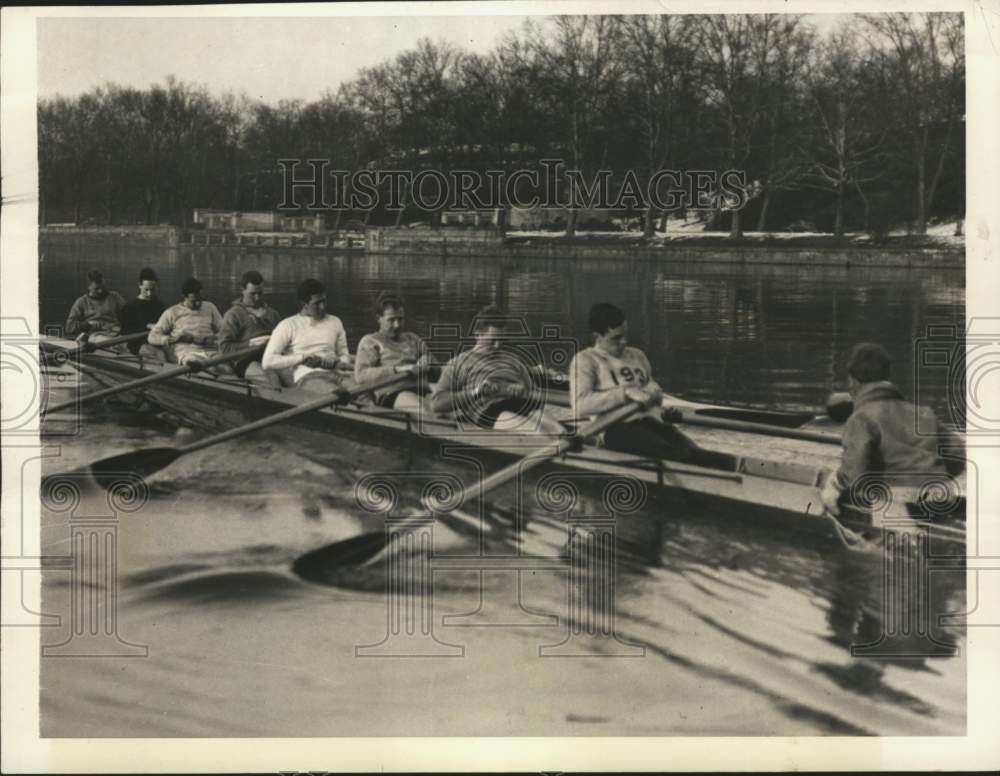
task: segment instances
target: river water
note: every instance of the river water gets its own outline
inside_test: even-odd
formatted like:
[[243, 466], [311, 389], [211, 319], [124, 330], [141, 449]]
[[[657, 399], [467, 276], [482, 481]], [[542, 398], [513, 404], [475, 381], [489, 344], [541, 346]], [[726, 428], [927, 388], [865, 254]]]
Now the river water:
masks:
[[[99, 592], [114, 588], [117, 637], [104, 657], [67, 657], [68, 647], [42, 659], [42, 734], [46, 736], [360, 736], [380, 735], [593, 736], [704, 735], [961, 735], [966, 727], [964, 632], [935, 623], [932, 640], [957, 656], [927, 657], [919, 638], [902, 658], [852, 657], [851, 647], [877, 640], [889, 620], [878, 552], [847, 553], [824, 535], [790, 538], [784, 529], [674, 504], [656, 543], [641, 563], [622, 563], [616, 572], [614, 637], [589, 641], [562, 658], [556, 646], [569, 638], [566, 569], [539, 569], [517, 575], [470, 571], [436, 571], [432, 615], [435, 659], [385, 658], [391, 615], [376, 572], [369, 584], [326, 585], [292, 572], [310, 552], [365, 529], [353, 497], [361, 455], [345, 444], [332, 459], [306, 455], [266, 432], [186, 457], [149, 480], [148, 501], [121, 517], [116, 532], [117, 574], [90, 585]], [[287, 251], [242, 255], [222, 249], [44, 248], [41, 276], [42, 324], [60, 324], [90, 267], [103, 270], [111, 286], [128, 296], [139, 267], [150, 264], [160, 273], [163, 299], [172, 301], [183, 278], [194, 273], [224, 311], [246, 269], [263, 272], [274, 307], [291, 313], [296, 284], [307, 275], [326, 280], [331, 310], [343, 318], [352, 347], [372, 323], [371, 302], [384, 287], [405, 293], [410, 327], [425, 335], [435, 323], [465, 323], [480, 305], [497, 301], [523, 318], [531, 333], [553, 324], [565, 335], [582, 330], [590, 304], [615, 300], [628, 309], [635, 343], [647, 351], [666, 390], [695, 398], [819, 407], [836, 378], [842, 352], [861, 339], [880, 340], [895, 358], [897, 383], [913, 393], [913, 343], [931, 323], [959, 323], [964, 317], [963, 273], [954, 271], [840, 270], [778, 267], [746, 269], [647, 262], [326, 256]], [[44, 469], [58, 472], [117, 451], [181, 444], [190, 436], [149, 409], [111, 403], [86, 409], [78, 435], [52, 438], [61, 448]], [[46, 572], [42, 607], [64, 619], [42, 633], [49, 646], [69, 640], [75, 604], [67, 571]], [[57, 555], [70, 547], [70, 514], [100, 514], [104, 496], [86, 491], [72, 513], [49, 507], [43, 514], [43, 552]], [[954, 572], [932, 574], [931, 600], [935, 613], [964, 611], [964, 577]], [[461, 547], [470, 540], [458, 529], [437, 526], [434, 545]], [[931, 383], [920, 394], [945, 412], [947, 385]]]

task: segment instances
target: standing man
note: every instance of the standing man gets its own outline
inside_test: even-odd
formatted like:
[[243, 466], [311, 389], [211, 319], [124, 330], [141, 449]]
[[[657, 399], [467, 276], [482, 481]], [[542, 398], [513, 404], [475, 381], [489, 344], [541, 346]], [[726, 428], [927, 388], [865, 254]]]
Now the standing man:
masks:
[[565, 430], [559, 422], [545, 413], [544, 407], [536, 407], [532, 395], [532, 371], [537, 365], [525, 363], [520, 355], [503, 350], [503, 341], [506, 334], [505, 314], [497, 307], [492, 305], [479, 310], [472, 330], [476, 338], [473, 348], [456, 355], [445, 366], [430, 398], [432, 412], [486, 429], [536, 431], [552, 435], [564, 434]]
[[[250, 347], [250, 340], [270, 334], [280, 321], [279, 313], [263, 301], [263, 276], [254, 269], [244, 273], [241, 282], [241, 296], [234, 300], [223, 318], [219, 344], [220, 353], [225, 355]], [[237, 376], [252, 382], [263, 383], [275, 388], [282, 387], [277, 372], [264, 370], [260, 361], [252, 358], [246, 358], [231, 364]]]
[[339, 388], [353, 366], [353, 360], [349, 354], [346, 333], [340, 318], [326, 313], [326, 287], [317, 279], [307, 278], [300, 285], [297, 293], [302, 306], [298, 314], [280, 321], [273, 331], [264, 353], [262, 365], [265, 370], [293, 370], [292, 378], [295, 386], [316, 393], [327, 393]]
[[87, 293], [76, 300], [70, 310], [65, 328], [65, 335], [74, 337], [81, 342], [91, 342], [95, 343], [118, 336], [121, 331], [120, 315], [125, 303], [123, 297], [115, 291], [110, 291], [106, 289], [102, 273], [96, 270], [90, 270], [87, 275], [88, 282]]
[[642, 351], [627, 345], [628, 327], [624, 312], [614, 304], [600, 303], [593, 306], [589, 315], [589, 324], [595, 345], [578, 352], [570, 366], [570, 388], [574, 413], [579, 420], [608, 412], [631, 402], [642, 404], [645, 410], [637, 416], [609, 428], [603, 435], [603, 444], [609, 449], [657, 458], [680, 461], [733, 471], [736, 467], [736, 459], [730, 455], [701, 448], [664, 419], [661, 404], [664, 392], [653, 379], [650, 362]]
[[151, 331], [148, 337], [149, 344], [159, 347], [172, 347], [173, 360], [182, 365], [191, 360], [202, 360], [216, 356], [217, 338], [221, 331], [222, 317], [216, 306], [211, 302], [201, 300], [202, 284], [196, 278], [188, 278], [181, 286], [182, 300], [165, 311]]
[[[153, 269], [146, 267], [139, 272], [137, 297], [125, 304], [121, 312], [121, 328], [124, 335], [141, 332], [152, 329], [165, 310], [165, 306], [156, 294], [158, 279]], [[127, 343], [127, 347], [132, 354], [157, 360], [165, 360], [165, 354], [153, 346], [141, 340], [134, 340]]]
[[[354, 374], [356, 383], [361, 385], [388, 377], [393, 374], [410, 372], [420, 379], [424, 367], [430, 364], [430, 353], [423, 341], [415, 333], [403, 331], [405, 313], [402, 299], [396, 295], [381, 293], [376, 302], [376, 318], [379, 327], [377, 332], [364, 335], [358, 345]], [[376, 404], [383, 407], [412, 412], [420, 411], [424, 397], [430, 390], [422, 380], [412, 389], [378, 391], [374, 395]]]

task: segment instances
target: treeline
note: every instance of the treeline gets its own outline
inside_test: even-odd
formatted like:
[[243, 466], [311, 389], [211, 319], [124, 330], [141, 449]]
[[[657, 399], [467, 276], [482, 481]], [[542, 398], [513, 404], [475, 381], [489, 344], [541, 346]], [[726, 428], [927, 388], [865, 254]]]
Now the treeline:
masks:
[[[42, 222], [188, 224], [194, 207], [271, 210], [282, 200], [282, 177], [276, 161], [283, 158], [326, 158], [338, 169], [513, 170], [537, 164], [540, 158], [560, 158], [589, 178], [599, 169], [632, 170], [642, 182], [660, 170], [746, 170], [749, 205], [730, 211], [719, 197], [709, 224], [738, 236], [745, 229], [814, 228], [839, 234], [851, 228], [878, 232], [901, 222], [923, 235], [931, 218], [960, 217], [964, 210], [964, 33], [961, 14], [859, 14], [840, 28], [821, 36], [802, 17], [791, 15], [641, 16], [562, 16], [529, 23], [487, 53], [471, 53], [430, 39], [374, 67], [360, 69], [353, 80], [311, 102], [287, 100], [271, 105], [240, 95], [214, 96], [205, 88], [171, 80], [145, 91], [111, 84], [74, 99], [59, 97], [38, 104]], [[335, 226], [354, 218], [376, 224], [428, 217], [412, 208], [399, 212], [334, 213]], [[665, 215], [652, 209], [640, 214], [648, 235]], [[566, 232], [577, 228], [572, 210]]]

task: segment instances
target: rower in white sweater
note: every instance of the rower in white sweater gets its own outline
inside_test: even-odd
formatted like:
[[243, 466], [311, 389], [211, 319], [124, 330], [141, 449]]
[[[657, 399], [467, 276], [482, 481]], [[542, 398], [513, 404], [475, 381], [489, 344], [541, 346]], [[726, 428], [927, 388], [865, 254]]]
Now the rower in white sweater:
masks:
[[570, 388], [574, 412], [579, 419], [600, 415], [634, 401], [644, 406], [642, 413], [607, 430], [600, 441], [609, 449], [664, 459], [676, 460], [730, 470], [736, 468], [733, 456], [702, 449], [668, 421], [676, 415], [662, 408], [663, 391], [653, 378], [649, 361], [640, 349], [627, 346], [628, 325], [622, 309], [602, 302], [591, 309], [589, 317], [590, 328], [594, 338], [594, 346], [581, 351], [574, 358], [570, 367]]
[[324, 285], [320, 281], [310, 278], [299, 284], [298, 295], [302, 306], [301, 313], [282, 320], [273, 330], [262, 359], [262, 365], [265, 370], [293, 370], [294, 385], [312, 392], [323, 393], [339, 388], [352, 369], [353, 360], [349, 353], [346, 333], [339, 317], [326, 314], [326, 293]]

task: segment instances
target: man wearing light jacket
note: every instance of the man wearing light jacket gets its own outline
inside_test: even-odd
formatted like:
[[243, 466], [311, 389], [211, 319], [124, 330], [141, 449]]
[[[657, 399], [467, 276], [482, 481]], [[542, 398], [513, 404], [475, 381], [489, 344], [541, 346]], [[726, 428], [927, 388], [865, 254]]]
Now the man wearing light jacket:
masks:
[[[251, 340], [270, 334], [280, 321], [280, 314], [262, 300], [264, 279], [258, 271], [250, 270], [242, 275], [241, 296], [235, 299], [223, 318], [219, 344], [220, 354], [227, 355], [251, 347]], [[246, 358], [232, 364], [233, 371], [240, 377], [252, 382], [261, 382], [280, 389], [281, 383], [277, 372], [264, 370], [260, 359]]]
[[191, 360], [203, 360], [216, 356], [217, 340], [222, 324], [222, 316], [214, 304], [201, 298], [202, 284], [196, 278], [189, 278], [181, 285], [182, 301], [167, 309], [150, 332], [148, 340], [151, 345], [172, 349], [174, 361], [182, 365]]

